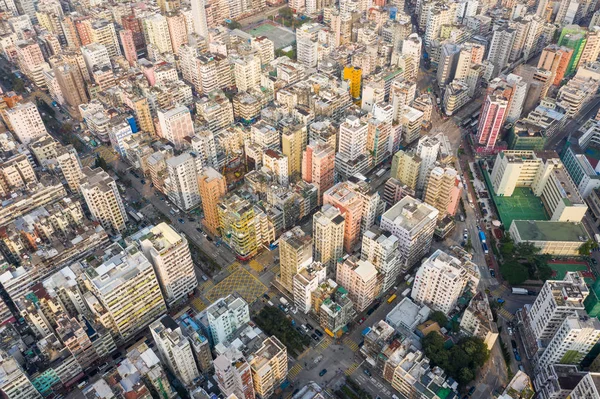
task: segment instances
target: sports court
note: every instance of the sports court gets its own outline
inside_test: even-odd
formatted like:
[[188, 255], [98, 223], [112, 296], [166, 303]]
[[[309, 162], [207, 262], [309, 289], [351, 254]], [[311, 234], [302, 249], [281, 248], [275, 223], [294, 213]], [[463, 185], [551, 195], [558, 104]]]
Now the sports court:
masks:
[[254, 37], [265, 36], [272, 41], [273, 41], [275, 50], [279, 49], [284, 48], [294, 43], [296, 39], [294, 32], [286, 28], [274, 25], [270, 22], [267, 21], [253, 28], [246, 31], [244, 31]]
[[238, 264], [234, 263], [237, 267], [231, 268], [232, 273], [222, 281], [218, 283], [207, 292], [206, 292], [205, 296], [211, 303], [216, 301], [218, 299], [236, 292], [248, 303], [252, 303], [261, 295], [268, 291], [268, 288], [263, 284], [253, 275]]
[[594, 281], [593, 275], [590, 270], [587, 264], [582, 262], [564, 263], [557, 263], [549, 262], [548, 265], [554, 272], [552, 278], [556, 280], [563, 280], [567, 272], [584, 272], [580, 273], [588, 284]]
[[530, 188], [521, 187], [515, 188], [512, 196], [496, 196], [487, 171], [483, 172], [489, 192], [499, 214], [500, 219], [507, 230], [509, 228], [513, 220], [540, 220], [544, 221], [549, 219], [540, 198], [535, 196]]

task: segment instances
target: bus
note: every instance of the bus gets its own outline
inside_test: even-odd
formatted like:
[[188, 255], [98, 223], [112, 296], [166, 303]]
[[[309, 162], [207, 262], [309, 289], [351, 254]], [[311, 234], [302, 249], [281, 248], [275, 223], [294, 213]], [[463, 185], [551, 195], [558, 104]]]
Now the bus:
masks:
[[391, 303], [396, 299], [397, 295], [395, 294], [391, 296], [387, 301], [389, 303]]

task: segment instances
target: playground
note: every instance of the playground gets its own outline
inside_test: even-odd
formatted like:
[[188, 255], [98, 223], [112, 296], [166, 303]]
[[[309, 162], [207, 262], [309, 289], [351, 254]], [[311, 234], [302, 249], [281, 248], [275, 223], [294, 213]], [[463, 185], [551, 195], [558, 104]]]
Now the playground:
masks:
[[548, 216], [542, 203], [540, 198], [534, 195], [530, 188], [522, 187], [515, 188], [512, 196], [497, 196], [494, 191], [488, 173], [485, 169], [483, 172], [489, 192], [498, 212], [500, 220], [506, 229], [509, 228], [513, 220], [549, 220]]
[[273, 41], [275, 50], [292, 45], [296, 41], [295, 33], [289, 29], [275, 24], [269, 21], [266, 21], [262, 23], [246, 31], [246, 32], [254, 37], [264, 36]]

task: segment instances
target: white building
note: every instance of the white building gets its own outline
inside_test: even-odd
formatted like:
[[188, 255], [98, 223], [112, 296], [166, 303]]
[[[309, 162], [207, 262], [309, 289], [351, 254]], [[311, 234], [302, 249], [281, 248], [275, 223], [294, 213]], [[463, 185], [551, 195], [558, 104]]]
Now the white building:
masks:
[[416, 274], [411, 294], [412, 299], [419, 303], [424, 304], [436, 310], [438, 310], [448, 315], [456, 305], [458, 298], [462, 295], [469, 284], [471, 291], [476, 292], [480, 277], [477, 265], [465, 259], [461, 260], [445, 253], [441, 250], [437, 250], [421, 265]]
[[534, 357], [535, 369], [540, 370], [546, 369], [548, 365], [557, 363], [578, 365], [583, 359], [600, 340], [600, 321], [594, 317], [589, 317], [585, 311], [578, 311], [566, 317], [555, 332], [553, 337], [536, 357]]
[[146, 257], [150, 260], [154, 267], [166, 301], [169, 306], [180, 300], [185, 299], [188, 294], [193, 292], [198, 284], [188, 244], [186, 238], [176, 232], [172, 227], [165, 223], [162, 223], [152, 228], [149, 233], [145, 235], [140, 242], [141, 247]]
[[133, 134], [131, 127], [125, 120], [121, 120], [110, 124], [108, 133], [111, 145], [117, 152], [121, 157], [125, 157], [125, 152], [124, 143], [125, 139]]
[[337, 261], [344, 254], [344, 240], [345, 218], [335, 206], [326, 203], [322, 209], [313, 216], [313, 260], [322, 263], [327, 270], [327, 275], [333, 275]]
[[381, 216], [381, 229], [390, 232], [399, 239], [398, 245], [400, 250], [400, 260], [402, 269], [405, 270], [421, 260], [429, 251], [431, 244], [439, 211], [433, 207], [407, 195]]
[[584, 307], [583, 302], [589, 293], [588, 287], [582, 278], [576, 273], [568, 272], [562, 281], [556, 280], [547, 280], [538, 295], [533, 305], [524, 307], [523, 312], [519, 315], [523, 318], [524, 329], [523, 340], [529, 357], [533, 357], [539, 349], [538, 343], [543, 340], [547, 342], [552, 339], [564, 320], [569, 316], [574, 314], [578, 311], [584, 311]]
[[115, 181], [101, 168], [91, 169], [87, 167], [83, 169], [83, 176], [79, 187], [92, 216], [93, 220], [98, 221], [105, 229], [119, 232], [125, 229], [125, 224], [128, 220], [124, 206]]
[[200, 376], [188, 338], [184, 336], [179, 326], [170, 316], [166, 315], [152, 323], [149, 328], [157, 347], [158, 353], [162, 361], [182, 383], [189, 386]]
[[419, 176], [417, 182], [417, 190], [423, 190], [424, 188], [431, 169], [437, 160], [438, 153], [439, 153], [441, 144], [438, 138], [429, 136], [424, 136], [418, 142], [416, 154], [421, 158], [421, 162], [419, 170]]
[[165, 185], [169, 199], [181, 209], [187, 211], [195, 207], [200, 204], [200, 195], [197, 176], [196, 162], [193, 156], [189, 153], [184, 153], [178, 156], [169, 158], [166, 162], [168, 178], [165, 181]]
[[380, 292], [380, 286], [378, 282], [378, 273], [376, 268], [371, 262], [347, 256], [342, 260], [338, 261], [336, 278], [336, 282], [348, 290], [349, 296], [355, 307], [356, 312], [359, 313], [366, 309]]
[[216, 345], [230, 339], [235, 331], [250, 321], [249, 308], [247, 303], [241, 298], [235, 298], [232, 294], [224, 298], [220, 298], [205, 310], [208, 319], [210, 331], [214, 344]]
[[12, 108], [8, 108], [4, 110], [6, 116], [12, 128], [13, 132], [21, 143], [27, 144], [36, 138], [46, 135], [47, 132], [38, 110], [35, 104], [31, 102], [24, 103], [20, 103]]
[[293, 276], [293, 292], [294, 304], [298, 310], [306, 314], [309, 312], [312, 306], [312, 292], [316, 290], [321, 283], [325, 281], [326, 277], [326, 268], [319, 262], [312, 262], [311, 265], [303, 269]]
[[338, 151], [336, 154], [335, 167], [336, 173], [342, 177], [342, 179], [346, 179], [358, 173], [365, 173], [369, 166], [369, 158], [367, 155], [367, 138], [368, 124], [360, 120], [357, 116], [351, 115], [346, 117], [346, 120], [340, 126], [338, 144]]
[[389, 232], [384, 231], [373, 225], [363, 236], [362, 240], [361, 255], [361, 259], [371, 262], [379, 272], [382, 278], [381, 292], [384, 292], [394, 286], [396, 280], [400, 273], [401, 269], [399, 242], [398, 238]]
[[19, 364], [12, 356], [3, 351], [0, 354], [0, 391], [6, 399], [21, 399], [25, 398], [32, 399], [41, 398], [41, 396], [31, 383]]

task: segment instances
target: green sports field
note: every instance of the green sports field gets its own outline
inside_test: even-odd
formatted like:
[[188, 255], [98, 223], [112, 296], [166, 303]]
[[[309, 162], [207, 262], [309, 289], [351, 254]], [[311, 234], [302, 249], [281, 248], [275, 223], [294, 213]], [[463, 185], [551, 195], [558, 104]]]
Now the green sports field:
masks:
[[507, 230], [509, 228], [513, 220], [550, 220], [539, 197], [535, 197], [531, 189], [523, 187], [515, 188], [513, 195], [509, 197], [505, 196], [496, 196], [487, 171], [483, 170], [488, 190], [499, 214], [500, 220]]
[[552, 277], [552, 279], [557, 280], [563, 280], [567, 272], [582, 271], [588, 271], [588, 266], [584, 264], [568, 264], [552, 263], [548, 263], [548, 265], [551, 269], [555, 271], [555, 276]]

